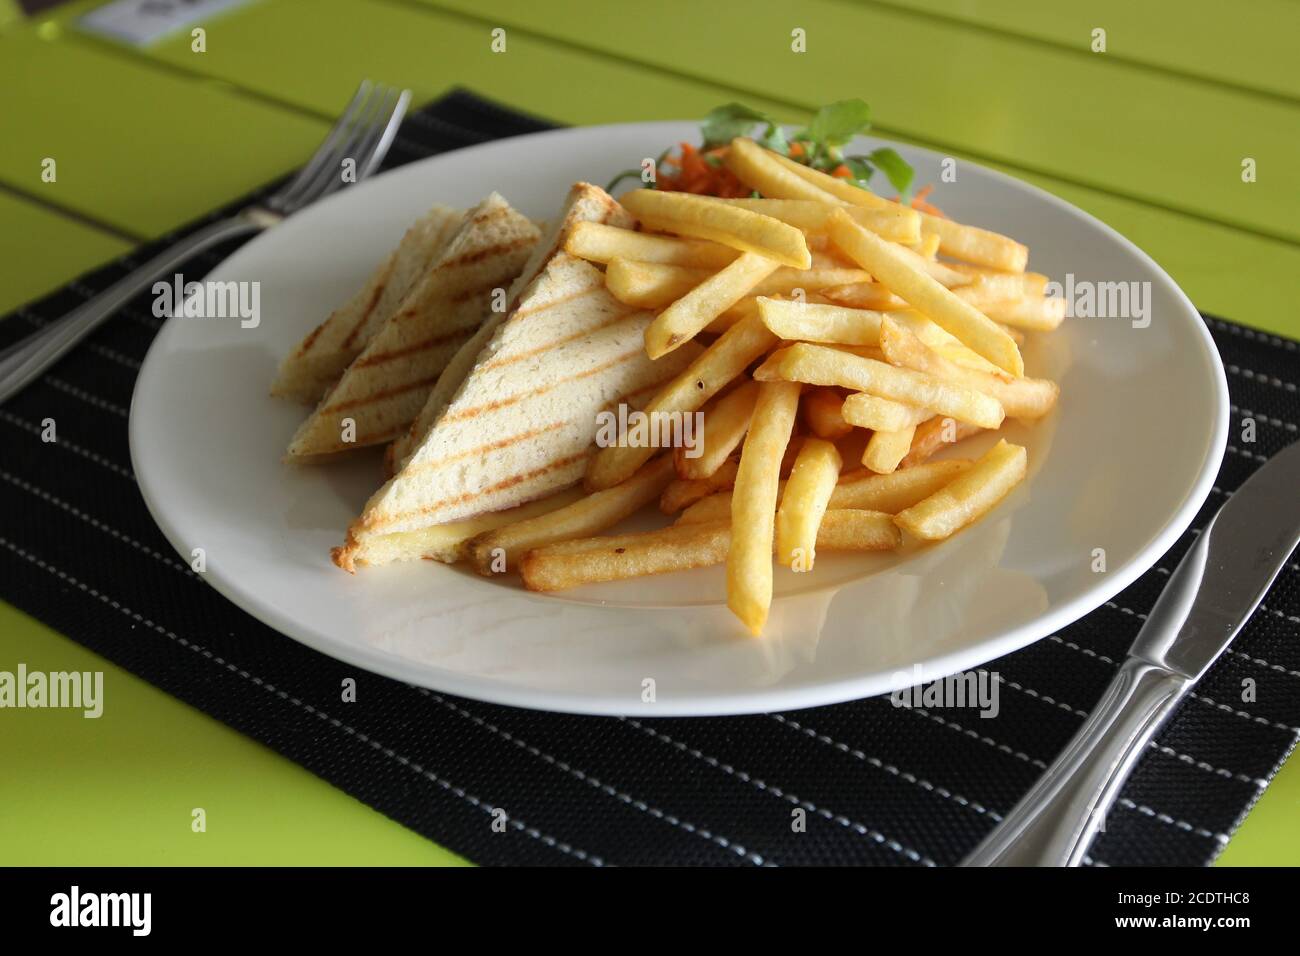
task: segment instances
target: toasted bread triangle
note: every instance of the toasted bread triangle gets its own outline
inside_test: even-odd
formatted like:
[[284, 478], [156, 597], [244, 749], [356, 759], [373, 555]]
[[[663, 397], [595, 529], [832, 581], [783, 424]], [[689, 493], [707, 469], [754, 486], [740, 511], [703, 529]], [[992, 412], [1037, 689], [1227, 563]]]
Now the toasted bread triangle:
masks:
[[339, 378], [350, 363], [356, 358], [399, 305], [410, 288], [429, 268], [455, 234], [464, 213], [441, 205], [435, 205], [406, 231], [397, 247], [376, 267], [360, 290], [304, 338], [281, 362], [271, 392], [274, 396], [315, 404]]
[[560, 214], [537, 244], [520, 274], [509, 289], [505, 311], [491, 314], [471, 339], [463, 345], [445, 368], [412, 426], [390, 445], [386, 454], [386, 469], [390, 477], [399, 470], [445, 410], [452, 397], [473, 368], [478, 357], [502, 322], [506, 321], [529, 286], [563, 247], [574, 224], [585, 221], [597, 222], [630, 229], [635, 226], [635, 219], [601, 188], [585, 182], [578, 182], [571, 187]]
[[412, 452], [404, 468], [372, 497], [334, 558], [341, 567], [423, 556], [367, 547], [380, 536], [416, 530], [516, 506], [548, 495], [579, 482], [592, 451], [600, 412], [653, 390], [680, 372], [701, 350], [693, 342], [655, 362], [646, 356], [642, 336], [653, 314], [631, 310], [608, 294], [599, 270], [562, 252], [554, 256], [524, 294], [508, 320], [500, 324], [431, 430]]
[[494, 290], [504, 291], [521, 270], [539, 236], [537, 228], [495, 192], [466, 215], [455, 235], [425, 274], [415, 282], [396, 309], [292, 438], [286, 458], [301, 463], [352, 449], [389, 441], [406, 429], [422, 408], [439, 374], [460, 346], [472, 336], [488, 313]]

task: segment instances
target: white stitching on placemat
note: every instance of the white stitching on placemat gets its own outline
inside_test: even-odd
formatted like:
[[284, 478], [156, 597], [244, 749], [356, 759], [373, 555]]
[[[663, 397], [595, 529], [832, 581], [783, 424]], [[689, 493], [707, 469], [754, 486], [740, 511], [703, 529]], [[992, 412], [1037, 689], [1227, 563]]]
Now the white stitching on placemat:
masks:
[[129, 418], [129, 412], [124, 408], [81, 389], [53, 375], [47, 374], [40, 381], [94, 406], [124, 418]]
[[438, 694], [425, 688], [409, 685], [416, 691], [440, 704], [447, 709], [532, 755], [629, 806], [691, 834], [698, 836], [759, 866], [768, 865], [763, 856], [753, 852], [723, 836], [654, 807], [601, 781], [588, 773], [563, 761], [447, 700]]
[[1197, 835], [1217, 840], [1221, 843], [1226, 843], [1229, 839], [1226, 834], [1214, 832], [1152, 809], [1146, 805], [1138, 804], [1127, 798], [1121, 797], [1116, 801], [1124, 807], [1134, 810], [1159, 821]]
[[1226, 652], [1233, 655], [1242, 657], [1247, 660], [1253, 663], [1284, 674], [1300, 678], [1300, 671], [1292, 670], [1280, 665], [1271, 663], [1264, 659], [1251, 655], [1246, 652], [1234, 649], [1230, 647], [1225, 650]]
[[1238, 448], [1233, 445], [1229, 444], [1224, 447], [1227, 452], [1262, 463], [1268, 463], [1269, 457], [1257, 453], [1248, 451]]
[[1225, 366], [1229, 373], [1240, 376], [1252, 381], [1259, 381], [1276, 388], [1280, 388], [1293, 393], [1297, 391], [1297, 386], [1293, 383], [1272, 376], [1266, 375], [1230, 363]]
[[1207, 762], [1199, 760], [1178, 751], [1171, 747], [1151, 741], [1148, 746], [1164, 754], [1216, 775], [1250, 784], [1258, 788], [1267, 787], [1267, 781], [1261, 778], [1252, 778], [1245, 774], [1231, 771], [1213, 766]]
[[925, 866], [936, 866], [934, 861], [915, 850], [905, 846], [874, 829], [835, 812], [822, 808], [775, 785], [770, 785], [745, 771], [736, 769], [701, 751], [649, 727], [631, 717], [620, 717], [619, 720], [650, 736], [654, 737], [678, 750], [766, 793], [816, 814], [821, 817], [870, 838], [875, 842]]
[[[440, 777], [379, 741], [280, 689], [217, 655], [200, 645], [183, 637], [143, 616], [0, 536], [0, 544], [30, 563], [76, 587], [134, 620], [165, 636], [184, 647], [220, 665], [267, 691], [340, 729], [475, 807], [490, 815], [496, 808], [483, 802], [480, 798]], [[604, 865], [600, 858], [564, 844], [515, 817], [508, 816], [507, 821], [514, 828], [561, 852], [597, 866]]]
[[1207, 318], [1207, 321], [1226, 330], [1232, 334], [1253, 340], [1287, 351], [1297, 351], [1297, 343], [1282, 338], [1271, 334], [1248, 328], [1218, 319]]
[[955, 802], [999, 822], [1003, 819], [1000, 814], [962, 796], [898, 768], [835, 739], [810, 727], [782, 715], [773, 713], [766, 716], [857, 759], [944, 798]]
[[973, 730], [965, 728], [955, 722], [931, 713], [923, 708], [917, 707], [909, 707], [904, 709], [921, 715], [955, 731], [963, 734], [1039, 768], [1043, 770], [1047, 769], [1046, 763], [1021, 751], [1017, 751], [1006, 745], [998, 742], [990, 737], [980, 734]]
[[1277, 729], [1283, 730], [1295, 735], [1300, 735], [1300, 727], [1295, 727], [1252, 714], [1248, 712], [1217, 701], [1193, 691], [1188, 691], [1190, 697], [1215, 708], [1235, 715], [1247, 720]]
[[89, 524], [93, 527], [125, 543], [167, 565], [191, 577], [201, 580], [198, 574], [189, 567], [127, 535], [107, 525], [65, 501], [0, 468], [0, 478], [21, 489], [40, 498]]
[[1065, 702], [1060, 701], [1004, 677], [999, 673], [993, 672], [987, 672], [997, 681], [1006, 685], [1031, 697], [1085, 719], [1089, 716], [1088, 712], [1084, 711]]
[[1262, 603], [1258, 605], [1258, 609], [1275, 616], [1293, 623], [1300, 623], [1300, 616], [1290, 615], [1282, 611], [1270, 608]]
[[1241, 417], [1247, 417], [1256, 419], [1272, 426], [1284, 429], [1291, 432], [1295, 432], [1300, 431], [1300, 427], [1293, 423], [1266, 415], [1258, 413], [1248, 409], [1243, 409], [1233, 403], [1230, 407], [1231, 411], [1237, 414]]
[[[61, 438], [51, 444], [57, 447], [64, 448], [90, 460], [134, 482], [135, 477], [130, 471], [105, 458], [66, 439]], [[43, 429], [11, 413], [4, 409], [0, 408], [0, 417], [16, 426], [39, 436]]]

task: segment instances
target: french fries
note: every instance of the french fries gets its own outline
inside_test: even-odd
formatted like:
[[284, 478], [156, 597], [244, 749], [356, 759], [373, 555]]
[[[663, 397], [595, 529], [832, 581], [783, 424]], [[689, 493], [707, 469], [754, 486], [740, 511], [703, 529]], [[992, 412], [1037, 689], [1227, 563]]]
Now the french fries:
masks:
[[[764, 151], [770, 162], [774, 165], [783, 169], [820, 192], [831, 197], [831, 202], [835, 204], [856, 206], [883, 210], [900, 205], [875, 195], [870, 191], [806, 166], [772, 151]], [[766, 194], [760, 187], [753, 187]]]
[[770, 366], [770, 372], [783, 380], [826, 386], [838, 386], [865, 392], [900, 403], [933, 410], [935, 414], [943, 415], [986, 428], [1000, 427], [1004, 416], [1002, 406], [993, 398], [968, 387], [951, 383], [908, 369], [895, 367], [879, 361], [823, 346], [798, 343], [775, 352], [755, 374]]
[[736, 259], [740, 253], [735, 249], [709, 241], [647, 234], [596, 222], [578, 222], [572, 226], [564, 247], [566, 254], [606, 265], [616, 259], [691, 267], [712, 270], [721, 269]]
[[816, 437], [833, 441], [842, 438], [852, 432], [854, 426], [845, 420], [841, 410], [846, 399], [832, 388], [815, 388], [803, 395], [801, 407], [805, 423]]
[[936, 416], [918, 426], [914, 435], [911, 449], [899, 467], [910, 470], [922, 464], [946, 445], [955, 444], [984, 430], [978, 426], [972, 425], [944, 416]]
[[910, 425], [896, 431], [877, 431], [873, 432], [862, 457], [862, 464], [867, 468], [879, 474], [892, 474], [910, 450], [916, 426]]
[[823, 266], [800, 270], [781, 268], [755, 286], [751, 292], [756, 296], [790, 295], [798, 288], [806, 292], [866, 281], [870, 279], [869, 274], [860, 269], [835, 266]]
[[834, 302], [849, 307], [883, 311], [909, 309], [909, 305], [905, 300], [893, 293], [882, 284], [877, 282], [864, 282], [848, 285], [829, 288], [820, 291], [824, 296]]
[[780, 462], [792, 432], [801, 388], [795, 382], [771, 382], [761, 384], [750, 428], [744, 443], [732, 501], [732, 526], [735, 532], [727, 560], [728, 605], [754, 635], [760, 634], [767, 618], [772, 596], [772, 557]]
[[908, 533], [924, 540], [942, 540], [986, 514], [1017, 484], [1025, 478], [1027, 467], [1027, 453], [1023, 447], [1010, 444], [1003, 438], [970, 467], [945, 487], [895, 516], [895, 522]]
[[843, 307], [773, 299], [761, 296], [756, 299], [758, 313], [762, 321], [774, 334], [783, 339], [849, 345], [878, 345], [881, 313], [867, 310], [847, 309]]
[[622, 196], [621, 202], [645, 227], [689, 237], [706, 239], [747, 252], [762, 254], [794, 268], [805, 269], [811, 265], [811, 257], [802, 231], [771, 217], [722, 203], [714, 199], [683, 193], [639, 189]]
[[922, 464], [883, 475], [863, 474], [842, 479], [832, 494], [830, 509], [860, 509], [895, 514], [914, 505], [946, 485], [970, 466], [970, 460], [953, 459]]
[[613, 296], [626, 304], [645, 309], [659, 309], [685, 295], [710, 277], [711, 273], [706, 270], [616, 258], [609, 263], [606, 272], [606, 287]]
[[866, 551], [893, 550], [901, 547], [902, 539], [891, 515], [875, 511], [840, 508], [826, 511], [818, 528], [815, 546], [826, 551]]
[[624, 483], [585, 497], [563, 508], [478, 535], [467, 543], [467, 551], [471, 564], [480, 574], [491, 575], [515, 568], [521, 556], [528, 551], [554, 542], [593, 535], [616, 524], [656, 498], [674, 477], [671, 456], [664, 455], [647, 464]]
[[818, 186], [785, 168], [777, 161], [778, 156], [746, 138], [738, 138], [733, 140], [726, 157], [727, 168], [743, 183], [769, 199], [808, 200], [824, 204], [841, 204], [839, 200]]
[[1058, 327], [1065, 318], [1067, 304], [1064, 298], [1026, 296], [1019, 298], [992, 301], [978, 307], [992, 320], [1017, 329], [1031, 331], [1051, 331]]
[[1016, 344], [1002, 329], [972, 306], [957, 297], [929, 275], [914, 268], [896, 246], [892, 246], [861, 227], [838, 209], [830, 219], [829, 230], [834, 241], [857, 262], [910, 304], [995, 365], [1018, 376], [1023, 374], [1023, 362]]
[[940, 242], [939, 251], [944, 255], [970, 263], [1009, 272], [1024, 272], [1027, 266], [1028, 256], [1027, 247], [1005, 236], [986, 230], [957, 223], [939, 216], [923, 213], [921, 227], [923, 235], [933, 234], [938, 236]]
[[525, 587], [534, 591], [557, 591], [585, 584], [611, 581], [719, 564], [726, 559], [731, 539], [730, 523], [721, 521], [672, 526], [645, 533], [564, 541], [531, 551], [521, 561], [521, 574]]
[[[825, 202], [792, 199], [736, 198], [719, 201], [771, 216], [798, 228], [807, 233], [823, 233], [831, 212], [836, 206]], [[902, 243], [918, 243], [923, 241], [920, 229], [920, 215], [915, 210], [895, 204], [888, 204], [883, 207], [847, 207], [848, 214], [857, 222], [887, 240]]]
[[[761, 355], [769, 351], [778, 340], [755, 318], [740, 322], [727, 331], [650, 401], [643, 411], [649, 414], [656, 412], [692, 412], [698, 409]], [[599, 449], [590, 462], [584, 481], [588, 490], [596, 491], [619, 483], [629, 477], [654, 454], [654, 448], [619, 445]]]
[[1030, 420], [1040, 418], [1054, 407], [1060, 388], [1051, 381], [1024, 377], [1014, 378], [1002, 373], [990, 373], [960, 366], [950, 361], [918, 340], [913, 334], [886, 316], [881, 326], [881, 346], [887, 359], [893, 364], [913, 369], [940, 379], [973, 388], [997, 400], [1008, 417]]
[[663, 356], [690, 340], [720, 314], [737, 303], [752, 287], [777, 269], [780, 263], [754, 253], [746, 252], [718, 272], [684, 294], [665, 309], [647, 327], [645, 333], [646, 353], [653, 359]]
[[[585, 538], [558, 543], [527, 553], [520, 566], [524, 585], [532, 591], [556, 591], [584, 585], [716, 565], [726, 561], [732, 539], [731, 521], [716, 519], [698, 522], [682, 522], [660, 530], [620, 536]], [[825, 512], [817, 533], [816, 546], [825, 551], [890, 551], [901, 546], [901, 536], [892, 516], [870, 511], [844, 509]]]
[[781, 497], [776, 518], [776, 561], [799, 572], [812, 571], [814, 564], [818, 530], [837, 482], [842, 462], [836, 447], [831, 442], [818, 438], [807, 438], [803, 444]]
[[845, 398], [839, 410], [844, 421], [850, 425], [886, 432], [896, 432], [915, 427], [934, 415], [927, 409], [905, 404], [865, 393], [855, 393]]
[[721, 396], [704, 411], [703, 431], [700, 437], [701, 454], [694, 458], [675, 452], [675, 464], [678, 477], [688, 480], [708, 478], [715, 474], [739, 444], [748, 429], [758, 391], [758, 383], [749, 381]]
[[713, 472], [707, 476], [699, 479], [676, 479], [669, 482], [664, 488], [659, 503], [660, 511], [665, 514], [673, 514], [718, 491], [731, 488], [735, 482], [739, 465], [735, 459], [727, 459]]
[[[921, 464], [886, 475], [879, 475], [860, 471], [856, 474], [842, 474], [831, 495], [828, 514], [838, 510], [862, 510], [893, 515], [931, 496], [972, 465], [968, 459], [951, 459]], [[731, 491], [720, 491], [698, 501], [681, 513], [676, 523], [690, 523], [715, 520], [729, 520], [731, 512]], [[783, 499], [785, 482], [778, 485], [778, 500]]]

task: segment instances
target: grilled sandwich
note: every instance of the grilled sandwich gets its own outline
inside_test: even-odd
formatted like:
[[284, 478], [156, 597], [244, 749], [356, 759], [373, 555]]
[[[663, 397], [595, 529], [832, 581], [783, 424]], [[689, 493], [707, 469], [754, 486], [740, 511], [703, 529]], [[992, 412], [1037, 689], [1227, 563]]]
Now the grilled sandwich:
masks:
[[308, 462], [360, 447], [388, 442], [402, 433], [417, 416], [438, 377], [450, 359], [481, 325], [496, 299], [501, 306], [508, 286], [522, 269], [538, 239], [539, 230], [495, 192], [467, 214], [436, 260], [412, 287], [292, 439], [286, 457], [288, 461]]
[[376, 268], [360, 290], [303, 339], [281, 363], [271, 390], [272, 395], [315, 405], [361, 352], [396, 309], [412, 286], [429, 268], [455, 234], [464, 213], [445, 206], [435, 205], [407, 230], [399, 244]]
[[564, 245], [574, 224], [585, 221], [596, 222], [627, 229], [635, 228], [636, 221], [620, 204], [599, 187], [579, 181], [571, 187], [560, 214], [535, 247], [528, 261], [508, 292], [506, 310], [489, 316], [472, 338], [461, 347], [440, 376], [423, 408], [409, 429], [388, 447], [385, 460], [388, 476], [396, 473], [446, 409], [452, 397], [473, 368], [478, 357], [499, 327], [513, 312], [520, 297]]
[[[434, 425], [413, 450], [401, 470], [374, 495], [349, 531], [346, 545], [333, 551], [335, 563], [350, 572], [357, 565], [442, 555], [393, 546], [393, 537], [514, 507], [554, 494], [579, 482], [592, 455], [601, 411], [615, 409], [621, 401], [638, 407], [701, 352], [693, 342], [655, 361], [645, 355], [644, 331], [654, 315], [620, 303], [606, 291], [603, 274], [584, 261], [559, 252], [522, 295], [508, 320], [499, 324]], [[418, 534], [403, 540], [418, 543]]]

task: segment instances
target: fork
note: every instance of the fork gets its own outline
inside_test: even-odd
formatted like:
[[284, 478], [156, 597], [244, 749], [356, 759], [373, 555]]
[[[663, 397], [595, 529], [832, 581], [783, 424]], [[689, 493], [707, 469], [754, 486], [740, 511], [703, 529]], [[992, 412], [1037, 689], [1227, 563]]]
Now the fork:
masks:
[[411, 92], [364, 80], [345, 109], [315, 153], [293, 180], [262, 201], [246, 207], [233, 216], [209, 224], [188, 235], [78, 307], [0, 352], [0, 404], [16, 394], [157, 279], [198, 253], [234, 237], [262, 231], [345, 185], [341, 167], [348, 158], [355, 162], [355, 182], [360, 182], [376, 169], [388, 151], [410, 101]]

